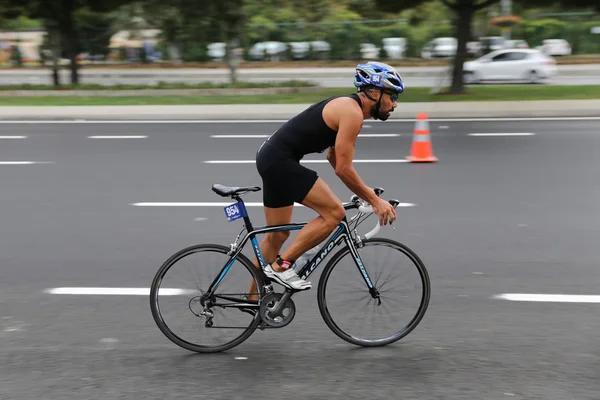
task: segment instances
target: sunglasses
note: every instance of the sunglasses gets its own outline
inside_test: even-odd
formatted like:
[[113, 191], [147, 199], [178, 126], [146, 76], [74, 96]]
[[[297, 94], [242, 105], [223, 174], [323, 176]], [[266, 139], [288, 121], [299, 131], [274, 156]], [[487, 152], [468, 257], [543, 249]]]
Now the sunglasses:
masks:
[[393, 102], [396, 102], [398, 100], [399, 94], [398, 92], [392, 92], [384, 91], [384, 93], [388, 94]]

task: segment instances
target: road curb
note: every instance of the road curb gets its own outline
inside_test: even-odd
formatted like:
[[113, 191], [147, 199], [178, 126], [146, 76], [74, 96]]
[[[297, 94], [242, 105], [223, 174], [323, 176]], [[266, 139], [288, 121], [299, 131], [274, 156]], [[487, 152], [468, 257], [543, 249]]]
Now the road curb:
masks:
[[[18, 106], [0, 107], [0, 121], [32, 121], [55, 120], [65, 121], [82, 120], [221, 120], [284, 120], [292, 117], [307, 108], [311, 104], [266, 104], [262, 105], [244, 104], [236, 104], [235, 106], [227, 105], [129, 106], [47, 106], [38, 107]], [[545, 101], [468, 102], [443, 102], [401, 103], [389, 119], [414, 119], [419, 112], [426, 112], [429, 118], [520, 118], [543, 117], [600, 117], [600, 100], [551, 100]]]

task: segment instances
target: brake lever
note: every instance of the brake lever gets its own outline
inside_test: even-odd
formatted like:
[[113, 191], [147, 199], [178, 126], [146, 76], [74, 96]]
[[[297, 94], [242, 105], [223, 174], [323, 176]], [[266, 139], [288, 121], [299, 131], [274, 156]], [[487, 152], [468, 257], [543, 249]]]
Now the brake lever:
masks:
[[[395, 209], [396, 209], [400, 202], [400, 201], [396, 199], [392, 199], [388, 201], [394, 208]], [[393, 226], [393, 222], [390, 222], [390, 225], [395, 232], [395, 227]]]

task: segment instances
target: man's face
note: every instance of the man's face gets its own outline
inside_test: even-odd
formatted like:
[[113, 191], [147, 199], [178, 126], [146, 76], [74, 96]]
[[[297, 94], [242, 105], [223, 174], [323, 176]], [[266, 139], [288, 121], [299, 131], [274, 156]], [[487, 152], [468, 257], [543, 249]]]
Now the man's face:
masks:
[[[377, 119], [384, 121], [388, 119], [392, 111], [396, 108], [397, 104], [396, 102], [398, 97], [398, 93], [391, 91], [381, 91], [381, 102], [379, 110], [377, 113], [376, 118]], [[374, 114], [376, 109], [373, 109]]]

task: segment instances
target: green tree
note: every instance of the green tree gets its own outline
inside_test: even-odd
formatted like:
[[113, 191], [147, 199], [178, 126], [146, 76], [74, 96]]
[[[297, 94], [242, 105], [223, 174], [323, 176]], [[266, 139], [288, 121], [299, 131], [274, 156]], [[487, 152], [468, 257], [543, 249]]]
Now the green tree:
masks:
[[[456, 55], [453, 61], [452, 78], [450, 93], [457, 94], [464, 92], [463, 73], [463, 64], [467, 57], [466, 44], [471, 36], [471, 26], [473, 18], [476, 12], [498, 2], [500, 0], [441, 0], [444, 5], [454, 12], [454, 16], [453, 23], [454, 23], [457, 41], [457, 48]], [[427, 0], [376, 0], [378, 6], [394, 11], [398, 11], [413, 8], [425, 2]]]
[[[181, 54], [181, 59], [192, 59], [196, 61], [203, 61], [207, 59], [206, 52], [206, 45], [211, 42], [227, 42], [227, 58], [231, 71], [232, 82], [237, 79], [236, 73], [239, 62], [236, 50], [242, 43], [243, 29], [247, 15], [244, 9], [244, 0], [221, 0], [217, 2], [190, 0], [172, 0], [165, 4], [164, 0], [145, 0], [140, 2], [143, 6], [145, 20], [163, 31], [163, 37], [168, 44], [171, 55], [175, 55], [174, 62], [180, 62], [177, 58]], [[274, 11], [275, 6], [269, 10]]]
[[[80, 47], [80, 38], [81, 32], [77, 25], [77, 19], [76, 15], [83, 9], [88, 9], [93, 12], [107, 12], [114, 9], [120, 5], [132, 1], [130, 0], [110, 0], [96, 1], [74, 0], [29, 0], [25, 2], [22, 0], [2, 0], [1, 7], [12, 8], [16, 8], [31, 18], [40, 19], [44, 21], [44, 25], [49, 35], [55, 37], [59, 37], [67, 57], [70, 61], [71, 79], [71, 84], [79, 84], [79, 79], [77, 57]], [[58, 75], [55, 68], [54, 76], [55, 84], [58, 84]]]

